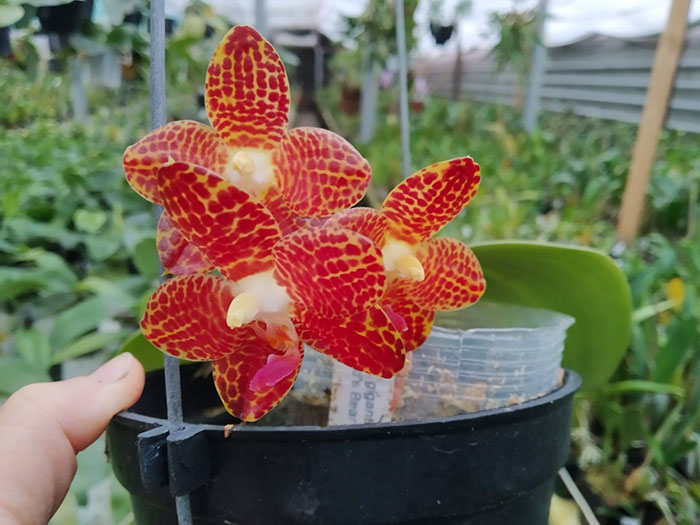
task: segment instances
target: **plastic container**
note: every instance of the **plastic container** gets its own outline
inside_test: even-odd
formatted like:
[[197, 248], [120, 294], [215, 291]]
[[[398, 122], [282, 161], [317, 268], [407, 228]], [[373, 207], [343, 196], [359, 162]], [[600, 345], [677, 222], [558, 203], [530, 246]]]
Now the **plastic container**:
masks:
[[[443, 417], [518, 404], [551, 392], [561, 383], [561, 363], [566, 331], [575, 322], [570, 316], [542, 309], [495, 303], [483, 302], [464, 310], [438, 314], [434, 328], [426, 343], [408, 355], [407, 366], [391, 388], [395, 388], [392, 419], [397, 421], [430, 417]], [[343, 374], [349, 377], [340, 379], [341, 384], [349, 382], [357, 373], [346, 367], [334, 366], [331, 359], [307, 348], [303, 365], [292, 395], [310, 404], [327, 404], [333, 389], [333, 375]], [[374, 383], [394, 381], [365, 376]]]
[[574, 321], [570, 316], [546, 310], [512, 305], [484, 302], [464, 310], [439, 314], [432, 332], [425, 344], [410, 354], [410, 364], [404, 372], [406, 376], [399, 404], [393, 416], [398, 420], [436, 416], [449, 416], [467, 412], [504, 407], [542, 396], [555, 389], [561, 381], [560, 367], [566, 331]]
[[304, 348], [304, 357], [299, 374], [293, 388], [293, 394], [303, 398], [305, 402], [314, 405], [328, 405], [330, 398], [330, 391], [332, 386], [333, 370], [333, 359], [306, 346]]

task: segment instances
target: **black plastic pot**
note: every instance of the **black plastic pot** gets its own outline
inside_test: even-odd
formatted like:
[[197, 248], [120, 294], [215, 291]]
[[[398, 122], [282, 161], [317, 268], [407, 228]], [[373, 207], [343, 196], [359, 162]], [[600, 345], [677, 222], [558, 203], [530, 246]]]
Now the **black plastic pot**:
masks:
[[177, 524], [172, 493], [179, 495], [191, 490], [191, 504], [195, 523], [285, 524], [300, 523], [454, 523], [500, 525], [545, 525], [556, 474], [567, 458], [573, 395], [580, 385], [579, 375], [568, 371], [562, 387], [544, 397], [506, 408], [432, 420], [353, 426], [265, 426], [293, 410], [288, 401], [257, 424], [240, 427], [225, 438], [224, 426], [204, 423], [203, 413], [220, 405], [210, 378], [197, 376], [189, 365], [181, 370], [185, 420], [199, 421], [167, 435], [163, 373], [150, 373], [144, 394], [133, 408], [114, 417], [107, 430], [108, 447], [116, 476], [131, 494], [137, 524]]
[[447, 26], [434, 23], [430, 23], [430, 29], [432, 34], [435, 40], [438, 45], [444, 45], [450, 38], [454, 30], [454, 25], [447, 25]]

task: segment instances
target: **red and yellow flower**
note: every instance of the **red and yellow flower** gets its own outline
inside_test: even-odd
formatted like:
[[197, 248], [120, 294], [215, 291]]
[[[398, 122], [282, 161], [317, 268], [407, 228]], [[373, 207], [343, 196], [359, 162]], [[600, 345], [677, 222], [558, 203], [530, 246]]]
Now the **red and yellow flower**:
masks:
[[431, 330], [435, 311], [460, 309], [476, 302], [485, 291], [485, 283], [479, 263], [471, 250], [459, 240], [443, 237], [431, 238], [465, 207], [477, 191], [481, 179], [478, 165], [469, 156], [436, 163], [422, 169], [410, 176], [394, 188], [385, 199], [379, 211], [369, 208], [354, 208], [337, 213], [325, 224], [344, 227], [367, 236], [381, 249], [388, 282], [387, 291], [382, 300], [385, 309], [404, 320], [396, 320], [402, 330], [405, 349], [410, 352], [425, 342]]
[[277, 404], [291, 388], [301, 367], [304, 343], [353, 368], [383, 377], [392, 377], [404, 367], [406, 351], [415, 349], [428, 337], [435, 310], [460, 308], [476, 301], [484, 291], [483, 275], [471, 250], [456, 240], [430, 237], [454, 217], [474, 195], [480, 181], [479, 168], [470, 158], [455, 159], [424, 168], [396, 187], [385, 199], [381, 210], [347, 209], [363, 196], [371, 175], [368, 163], [343, 138], [321, 129], [300, 128], [287, 131], [289, 97], [286, 73], [274, 49], [250, 27], [234, 27], [217, 48], [209, 66], [206, 85], [206, 107], [212, 127], [187, 120], [160, 127], [126, 150], [123, 161], [128, 181], [137, 192], [164, 208], [157, 231], [158, 250], [166, 270], [179, 275], [163, 283], [149, 300], [141, 326], [145, 337], [166, 353], [188, 360], [213, 362], [214, 383], [228, 412], [244, 420], [257, 420]]
[[201, 274], [175, 277], [163, 283], [149, 300], [141, 326], [145, 337], [166, 353], [189, 360], [212, 360], [216, 387], [228, 411], [244, 420], [257, 420], [279, 402], [292, 386], [303, 357], [302, 341], [353, 368], [384, 377], [391, 377], [403, 367], [405, 355], [400, 332], [379, 302], [386, 292], [386, 279], [381, 254], [375, 245], [363, 235], [343, 227], [330, 225], [308, 225], [284, 236], [269, 209], [245, 192], [203, 167], [176, 161], [161, 168], [158, 175], [161, 202], [176, 230], [220, 271], [221, 276]]
[[[169, 123], [153, 131], [126, 150], [123, 159], [127, 180], [134, 190], [150, 201], [162, 204], [158, 176], [159, 168], [170, 162], [185, 162], [206, 168], [250, 195], [268, 208], [284, 233], [295, 231], [302, 218], [327, 216], [353, 205], [362, 197], [369, 183], [371, 172], [367, 161], [343, 138], [327, 130], [307, 127], [288, 130], [289, 88], [284, 66], [272, 46], [251, 27], [237, 25], [227, 33], [216, 49], [208, 66], [205, 90], [205, 105], [211, 126], [188, 120]], [[164, 268], [174, 274], [204, 273], [213, 267], [180, 233], [173, 230], [173, 224], [166, 213], [158, 224], [158, 244]]]

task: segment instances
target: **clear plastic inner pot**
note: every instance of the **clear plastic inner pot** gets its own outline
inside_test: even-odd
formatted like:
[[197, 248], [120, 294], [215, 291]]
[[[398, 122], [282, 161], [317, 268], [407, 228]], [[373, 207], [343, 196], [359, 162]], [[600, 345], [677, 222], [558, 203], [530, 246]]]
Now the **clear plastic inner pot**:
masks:
[[[541, 309], [484, 302], [464, 310], [438, 314], [431, 335], [422, 346], [409, 354], [406, 367], [396, 378], [387, 380], [366, 376], [372, 383], [372, 398], [391, 390], [392, 398], [388, 413], [379, 414], [372, 410], [373, 421], [398, 420], [447, 416], [514, 405], [546, 394], [557, 388], [561, 380], [561, 361], [567, 329], [575, 322], [570, 316]], [[329, 404], [334, 412], [343, 411], [343, 406], [334, 406], [332, 397], [348, 385], [357, 386], [364, 375], [338, 364], [309, 348], [292, 395], [314, 404]], [[360, 399], [366, 392], [345, 394], [348, 399]]]

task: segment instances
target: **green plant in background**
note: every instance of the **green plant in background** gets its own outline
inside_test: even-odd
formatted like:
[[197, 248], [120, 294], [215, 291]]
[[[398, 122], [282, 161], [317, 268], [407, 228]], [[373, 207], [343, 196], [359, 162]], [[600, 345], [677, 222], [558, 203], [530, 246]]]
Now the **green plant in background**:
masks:
[[[69, 79], [63, 74], [32, 75], [10, 62], [0, 62], [0, 90], [6, 98], [0, 112], [0, 157], [4, 160], [0, 175], [0, 397], [0, 401], [24, 384], [90, 371], [119, 350], [136, 329], [147, 297], [156, 286], [159, 274], [154, 239], [155, 215], [151, 205], [133, 193], [125, 182], [120, 160], [124, 149], [150, 128], [148, 88], [139, 78], [124, 81], [120, 89], [89, 89], [90, 118], [84, 123], [70, 121]], [[111, 474], [104, 452], [104, 442], [99, 442], [80, 454], [78, 476], [65, 502], [53, 520], [53, 524], [127, 523], [130, 510], [127, 495]], [[171, 85], [168, 93], [179, 101], [175, 114], [198, 115], [196, 95], [187, 86]], [[128, 349], [133, 350], [148, 369], [163, 362], [160, 353], [147, 348], [134, 348], [133, 343]]]
[[536, 24], [537, 14], [537, 9], [528, 9], [526, 10], [513, 10], [506, 12], [493, 12], [490, 16], [490, 23], [495, 33], [499, 34], [499, 42], [491, 49], [491, 55], [494, 59], [499, 70], [503, 70], [509, 66], [513, 68], [518, 76], [521, 87], [526, 81], [530, 65], [530, 58], [537, 40]]
[[0, 127], [0, 154], [6, 160], [0, 181], [4, 190], [0, 203], [2, 212], [0, 258], [0, 286], [4, 318], [3, 334], [6, 340], [0, 358], [0, 394], [7, 394], [25, 383], [48, 379], [51, 367], [72, 358], [106, 348], [115, 348], [136, 320], [139, 299], [158, 275], [153, 238], [142, 233], [154, 222], [151, 210], [129, 194], [116, 162], [125, 137], [109, 125], [86, 128], [70, 122], [60, 123], [44, 119], [25, 128], [9, 130]]
[[700, 299], [696, 284], [700, 278], [700, 240], [697, 236], [675, 241], [655, 232], [638, 241], [639, 253], [628, 252], [623, 259], [623, 267], [629, 278], [636, 309], [630, 347], [612, 385], [584, 397], [577, 408], [577, 427], [573, 436], [582, 472], [581, 481], [590, 485], [598, 498], [596, 502], [603, 512], [613, 516], [621, 514], [642, 515], [646, 524], [662, 519], [669, 523], [696, 523], [700, 518], [700, 377], [699, 331]]
[[[345, 38], [356, 43], [358, 51], [364, 46], [370, 46], [370, 58], [372, 62], [383, 64], [392, 56], [397, 55], [396, 38], [396, 22], [394, 2], [388, 1], [370, 0], [363, 14], [356, 18], [347, 19], [347, 27], [345, 33]], [[413, 14], [418, 4], [418, 0], [405, 0], [404, 7], [406, 26], [406, 40], [407, 49], [412, 49], [415, 43]]]

